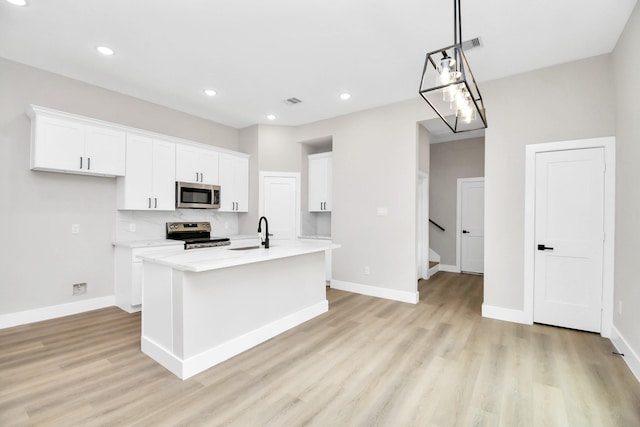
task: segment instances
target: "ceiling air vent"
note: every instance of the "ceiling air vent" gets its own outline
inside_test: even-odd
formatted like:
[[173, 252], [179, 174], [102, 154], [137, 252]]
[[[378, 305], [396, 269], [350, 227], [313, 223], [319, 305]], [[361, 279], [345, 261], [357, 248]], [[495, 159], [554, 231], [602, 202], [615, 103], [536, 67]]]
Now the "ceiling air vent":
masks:
[[301, 100], [295, 97], [293, 97], [286, 99], [284, 102], [289, 105], [294, 105], [298, 104], [302, 102]]
[[479, 37], [477, 37], [463, 42], [462, 45], [463, 50], [466, 51], [476, 48], [478, 48], [482, 46], [481, 41]]

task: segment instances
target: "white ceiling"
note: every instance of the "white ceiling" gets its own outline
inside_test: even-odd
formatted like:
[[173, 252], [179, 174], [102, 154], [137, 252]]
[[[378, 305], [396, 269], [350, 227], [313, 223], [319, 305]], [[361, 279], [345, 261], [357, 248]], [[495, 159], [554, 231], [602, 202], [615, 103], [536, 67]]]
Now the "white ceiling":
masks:
[[[258, 123], [297, 125], [416, 97], [425, 53], [453, 43], [453, 2], [449, 0], [95, 0], [29, 0], [25, 8], [0, 0], [0, 56], [239, 128]], [[469, 51], [467, 56], [482, 90], [482, 82], [518, 73], [611, 52], [637, 0], [541, 0], [525, 2], [509, 0], [462, 1], [463, 39], [481, 37], [483, 47]], [[107, 58], [94, 51], [97, 45], [108, 45], [117, 53]], [[292, 107], [282, 101], [293, 96], [304, 101]], [[218, 94], [211, 98], [202, 94], [205, 88], [214, 88]], [[337, 96], [344, 91], [353, 94], [351, 99], [343, 102]], [[266, 114], [275, 114], [277, 119], [269, 123]]]

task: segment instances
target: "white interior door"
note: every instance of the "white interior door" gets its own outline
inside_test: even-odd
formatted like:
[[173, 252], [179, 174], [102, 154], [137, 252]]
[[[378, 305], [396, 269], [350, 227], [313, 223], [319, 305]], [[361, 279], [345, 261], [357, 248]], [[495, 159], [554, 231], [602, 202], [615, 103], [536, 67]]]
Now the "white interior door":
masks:
[[460, 270], [463, 272], [476, 273], [484, 274], [484, 178], [472, 178], [470, 179], [460, 179]]
[[293, 240], [297, 239], [298, 232], [297, 215], [299, 208], [298, 198], [297, 177], [291, 176], [263, 176], [263, 207], [262, 214], [267, 218], [269, 225], [269, 232], [273, 235], [272, 239], [285, 240]]
[[536, 153], [535, 208], [535, 241], [536, 249], [534, 272], [534, 321], [548, 324], [600, 333], [601, 324], [603, 269], [604, 213], [604, 148], [584, 149]]

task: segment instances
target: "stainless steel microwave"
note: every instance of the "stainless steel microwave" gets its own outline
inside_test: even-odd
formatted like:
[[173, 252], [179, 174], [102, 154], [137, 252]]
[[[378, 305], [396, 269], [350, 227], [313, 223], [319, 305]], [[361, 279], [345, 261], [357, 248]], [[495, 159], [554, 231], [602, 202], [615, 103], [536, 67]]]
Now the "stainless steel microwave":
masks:
[[176, 208], [188, 208], [211, 209], [215, 209], [220, 207], [220, 186], [207, 184], [186, 182], [176, 182]]

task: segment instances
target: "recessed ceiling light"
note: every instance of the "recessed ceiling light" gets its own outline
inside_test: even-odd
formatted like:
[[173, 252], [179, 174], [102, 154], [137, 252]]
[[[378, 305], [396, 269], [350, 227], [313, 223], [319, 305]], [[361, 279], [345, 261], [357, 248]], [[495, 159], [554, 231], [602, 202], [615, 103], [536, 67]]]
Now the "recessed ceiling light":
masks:
[[268, 114], [270, 115], [267, 115], [267, 119], [272, 121], [276, 119], [276, 116], [272, 114]]
[[347, 100], [351, 98], [351, 94], [347, 93], [342, 93], [341, 92], [340, 97], [343, 100]]
[[26, 6], [27, 3], [26, 0], [6, 0], [10, 3], [17, 6]]
[[114, 54], [115, 53], [111, 48], [104, 46], [100, 46], [96, 47], [96, 49], [97, 51], [106, 56], [110, 56]]
[[216, 91], [212, 89], [207, 89], [203, 92], [208, 96], [212, 97], [216, 95]]

